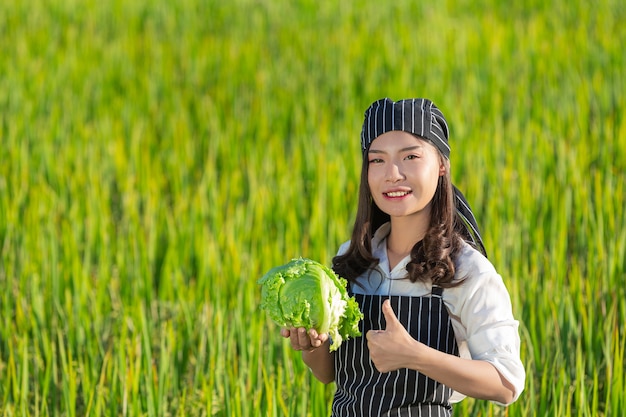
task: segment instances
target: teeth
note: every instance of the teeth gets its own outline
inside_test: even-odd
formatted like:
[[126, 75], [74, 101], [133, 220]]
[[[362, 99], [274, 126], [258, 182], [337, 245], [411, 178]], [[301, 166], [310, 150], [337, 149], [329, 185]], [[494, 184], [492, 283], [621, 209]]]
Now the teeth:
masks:
[[405, 192], [399, 191], [397, 192], [391, 192], [387, 193], [387, 196], [392, 197], [400, 197], [408, 194], [408, 192]]

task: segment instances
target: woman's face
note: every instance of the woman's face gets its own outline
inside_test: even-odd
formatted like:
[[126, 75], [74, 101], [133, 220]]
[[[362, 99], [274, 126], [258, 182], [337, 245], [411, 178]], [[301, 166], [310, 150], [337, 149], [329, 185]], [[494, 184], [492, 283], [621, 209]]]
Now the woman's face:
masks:
[[368, 184], [375, 203], [383, 212], [393, 217], [400, 217], [430, 213], [430, 203], [435, 193], [440, 175], [445, 175], [445, 166], [436, 148], [430, 143], [404, 131], [391, 131], [379, 136], [373, 141], [368, 152]]

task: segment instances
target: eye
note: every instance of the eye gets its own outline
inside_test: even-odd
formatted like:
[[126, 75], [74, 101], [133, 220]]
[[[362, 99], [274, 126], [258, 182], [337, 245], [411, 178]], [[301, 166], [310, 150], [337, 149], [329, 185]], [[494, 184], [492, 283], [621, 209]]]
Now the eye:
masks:
[[420, 159], [421, 157], [421, 155], [413, 154], [409, 154], [411, 155], [407, 155], [405, 159], [410, 160], [416, 159]]
[[383, 159], [377, 158], [372, 158], [369, 160], [369, 164], [375, 164], [384, 162], [381, 160]]

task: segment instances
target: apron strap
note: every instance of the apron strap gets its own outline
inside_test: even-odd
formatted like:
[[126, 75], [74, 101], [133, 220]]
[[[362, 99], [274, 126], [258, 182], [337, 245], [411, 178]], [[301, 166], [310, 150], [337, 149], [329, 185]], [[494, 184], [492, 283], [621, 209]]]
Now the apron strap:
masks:
[[443, 288], [438, 286], [433, 286], [431, 292], [433, 296], [436, 296], [441, 298], [443, 293]]

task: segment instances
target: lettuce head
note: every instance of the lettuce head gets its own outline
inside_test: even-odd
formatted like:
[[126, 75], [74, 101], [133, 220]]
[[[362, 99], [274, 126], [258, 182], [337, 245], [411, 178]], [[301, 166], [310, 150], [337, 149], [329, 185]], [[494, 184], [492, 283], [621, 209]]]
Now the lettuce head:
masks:
[[334, 351], [339, 347], [344, 339], [361, 335], [358, 325], [363, 316], [356, 301], [353, 297], [349, 297], [346, 289], [347, 281], [337, 276], [333, 270], [315, 261], [304, 258], [297, 258], [284, 265], [276, 267], [267, 272], [258, 282], [262, 287], [261, 308], [267, 312], [272, 320], [277, 324], [284, 327], [303, 327], [308, 330], [315, 329], [319, 334], [328, 333], [331, 340], [330, 350]]

